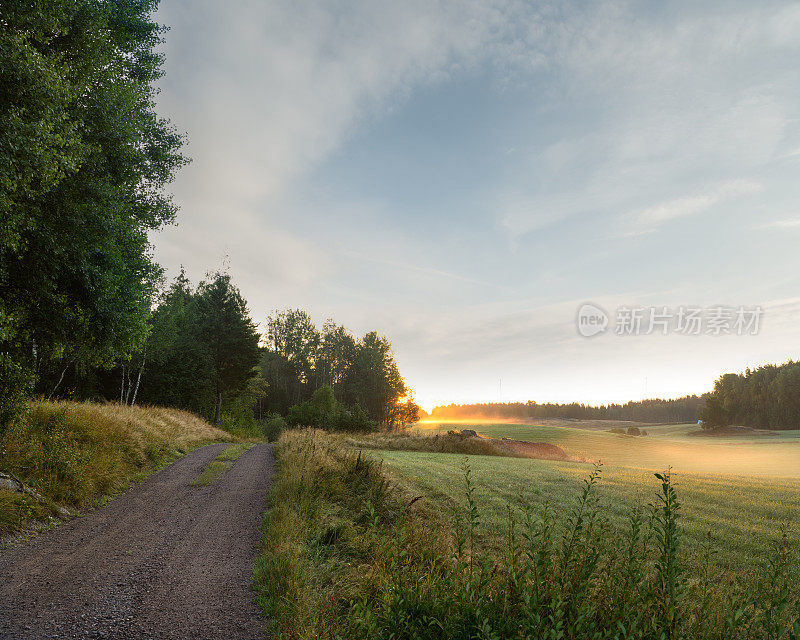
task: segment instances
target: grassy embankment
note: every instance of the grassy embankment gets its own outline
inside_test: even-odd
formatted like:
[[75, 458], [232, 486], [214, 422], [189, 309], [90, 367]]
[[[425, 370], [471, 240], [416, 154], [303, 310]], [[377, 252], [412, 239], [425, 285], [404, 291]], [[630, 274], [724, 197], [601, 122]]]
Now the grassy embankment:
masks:
[[0, 442], [0, 469], [15, 476], [44, 496], [48, 503], [42, 504], [23, 494], [0, 490], [0, 535], [14, 532], [29, 518], [43, 519], [53, 514], [55, 504], [76, 508], [91, 505], [100, 498], [118, 492], [192, 449], [208, 443], [237, 439], [192, 414], [174, 409], [65, 402], [35, 402], [21, 421], [7, 431]]
[[677, 483], [658, 480], [642, 469], [608, 468], [597, 479], [586, 464], [478, 456], [470, 457], [466, 484], [462, 454], [382, 450], [385, 440], [365, 457], [347, 444], [348, 438], [296, 431], [282, 435], [276, 448], [280, 470], [272, 494], [273, 508], [266, 517], [264, 546], [254, 580], [262, 604], [283, 637], [424, 638], [503, 637], [570, 638], [800, 638], [797, 567], [790, 553], [794, 537], [779, 535], [781, 523], [799, 516], [797, 483], [680, 475]]

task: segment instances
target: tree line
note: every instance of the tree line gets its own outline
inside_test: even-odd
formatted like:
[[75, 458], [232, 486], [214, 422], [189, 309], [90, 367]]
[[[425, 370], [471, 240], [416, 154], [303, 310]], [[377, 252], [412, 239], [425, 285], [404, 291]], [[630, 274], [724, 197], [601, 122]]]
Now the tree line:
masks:
[[357, 339], [345, 328], [329, 319], [319, 331], [305, 310], [277, 311], [268, 317], [263, 337], [252, 319], [245, 299], [228, 274], [215, 271], [194, 287], [182, 271], [163, 292], [148, 319], [146, 337], [141, 347], [104, 366], [82, 366], [68, 349], [56, 358], [40, 356], [32, 391], [40, 397], [102, 400], [176, 407], [201, 415], [224, 428], [253, 429], [258, 421], [279, 419], [280, 423], [341, 430], [397, 429], [417, 420], [417, 408], [395, 362], [389, 340], [373, 331]]
[[434, 407], [431, 413], [432, 419], [470, 419], [475, 417], [486, 418], [519, 419], [524, 420], [554, 418], [633, 421], [651, 423], [674, 423], [693, 422], [697, 420], [705, 401], [705, 396], [691, 395], [676, 399], [650, 399], [622, 404], [613, 404], [594, 406], [578, 403], [538, 403], [534, 401], [505, 403], [457, 404]]
[[166, 29], [151, 19], [158, 0], [60, 0], [42, 3], [0, 2], [0, 433], [23, 412], [29, 397], [91, 399], [176, 406], [193, 411], [219, 424], [250, 423], [269, 415], [329, 428], [392, 428], [414, 419], [416, 408], [396, 365], [388, 340], [372, 331], [359, 338], [330, 321], [319, 332], [304, 311], [278, 312], [268, 319], [266, 335], [260, 335], [241, 294], [226, 273], [211, 273], [194, 288], [183, 273], [162, 292], [163, 269], [153, 260], [148, 234], [174, 221], [177, 209], [165, 187], [187, 159], [181, 152], [183, 137], [155, 111], [156, 81], [162, 74], [163, 56], [157, 50]]
[[710, 427], [730, 425], [739, 425], [757, 428], [788, 429], [800, 429], [800, 362], [790, 361], [781, 365], [765, 365], [753, 370], [748, 368], [742, 373], [726, 373], [715, 381], [713, 392], [708, 395], [702, 415], [705, 424]]

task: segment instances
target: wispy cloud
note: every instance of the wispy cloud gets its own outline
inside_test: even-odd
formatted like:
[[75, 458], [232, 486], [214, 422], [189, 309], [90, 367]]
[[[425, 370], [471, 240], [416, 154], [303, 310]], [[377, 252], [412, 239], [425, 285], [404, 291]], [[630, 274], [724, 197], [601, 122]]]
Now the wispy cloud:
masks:
[[772, 221], [758, 226], [759, 229], [782, 230], [800, 228], [800, 217], [796, 218], [792, 218]]
[[344, 255], [354, 259], [388, 267], [402, 271], [409, 271], [426, 276], [430, 276], [462, 282], [489, 288], [498, 289], [509, 292], [514, 292], [512, 288], [502, 284], [480, 279], [473, 278], [456, 273], [428, 266], [406, 262], [385, 258], [380, 258], [368, 256], [361, 253], [350, 251], [344, 251]]
[[676, 219], [699, 214], [720, 203], [731, 199], [756, 193], [762, 189], [762, 185], [758, 182], [745, 180], [735, 180], [718, 185], [702, 193], [670, 200], [626, 215], [624, 220], [631, 234], [644, 233], [653, 231], [662, 225]]
[[[622, 0], [597, 3], [509, 0], [310, 1], [174, 0], [160, 4], [159, 19], [172, 27], [166, 39], [166, 71], [159, 109], [189, 134], [193, 164], [181, 172], [173, 190], [182, 208], [179, 227], [154, 236], [158, 259], [173, 271], [183, 263], [195, 279], [227, 253], [235, 276], [257, 317], [276, 306], [301, 305], [355, 327], [378, 328], [390, 334], [412, 386], [450, 385], [471, 391], [513, 368], [521, 391], [546, 400], [562, 388], [566, 399], [589, 399], [599, 376], [606, 382], [598, 399], [626, 399], [637, 373], [673, 357], [676, 379], [692, 368], [698, 381], [709, 381], [727, 361], [713, 342], [701, 353], [692, 342], [680, 353], [654, 342], [622, 363], [602, 340], [590, 348], [575, 338], [571, 308], [545, 310], [562, 299], [598, 299], [620, 290], [740, 291], [744, 274], [703, 268], [723, 258], [721, 246], [695, 250], [692, 237], [675, 243], [681, 224], [728, 205], [736, 222], [725, 231], [754, 254], [747, 271], [759, 292], [770, 282], [777, 297], [796, 288], [796, 281], [776, 285], [782, 275], [798, 272], [791, 233], [751, 233], [765, 217], [777, 219], [760, 227], [780, 231], [800, 228], [790, 206], [800, 195], [790, 159], [800, 157], [800, 89], [796, 81], [800, 40], [800, 6], [789, 1], [761, 4], [689, 3], [674, 11]], [[404, 179], [436, 155], [460, 167], [458, 177], [438, 175], [434, 162], [426, 185], [447, 195], [431, 205], [424, 186]], [[666, 268], [623, 235], [655, 232], [682, 257]], [[758, 353], [783, 354], [796, 342], [788, 325]], [[759, 219], [737, 204], [759, 192]], [[392, 202], [399, 181], [415, 197]], [[755, 357], [743, 340], [736, 358]], [[449, 136], [436, 140], [437, 130], [450, 127]], [[602, 363], [603, 375], [585, 364]]]

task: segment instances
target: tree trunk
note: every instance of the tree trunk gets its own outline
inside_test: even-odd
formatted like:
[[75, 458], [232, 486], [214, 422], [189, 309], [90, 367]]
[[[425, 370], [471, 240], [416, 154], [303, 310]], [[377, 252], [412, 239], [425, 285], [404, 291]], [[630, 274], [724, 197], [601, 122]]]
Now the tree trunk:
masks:
[[71, 361], [67, 363], [67, 364], [63, 370], [57, 383], [53, 389], [48, 397], [48, 400], [50, 400], [62, 382], [66, 372], [67, 368], [71, 365]]
[[125, 367], [124, 363], [120, 366], [122, 367], [121, 385], [120, 396], [120, 400], [119, 402], [121, 406], [124, 402], [125, 392]]
[[29, 390], [32, 396], [34, 394], [35, 390], [36, 381], [38, 377], [39, 365], [40, 360], [38, 356], [36, 341], [32, 339], [31, 349], [32, 347], [32, 352], [33, 368], [34, 374], [31, 378], [29, 384]]
[[131, 406], [135, 405], [136, 398], [138, 393], [138, 389], [140, 384], [141, 379], [143, 370], [145, 363], [146, 352], [144, 349], [142, 355], [142, 360], [140, 368], [138, 374], [133, 394], [133, 397], [130, 404]]
[[125, 405], [129, 405], [131, 393], [130, 366], [127, 368], [126, 375], [127, 378], [126, 385], [127, 388], [125, 396]]

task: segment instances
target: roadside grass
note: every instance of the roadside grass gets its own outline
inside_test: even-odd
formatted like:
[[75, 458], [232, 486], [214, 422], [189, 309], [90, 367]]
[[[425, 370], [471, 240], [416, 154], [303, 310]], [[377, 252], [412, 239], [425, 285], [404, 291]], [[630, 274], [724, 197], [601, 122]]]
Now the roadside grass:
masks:
[[[696, 488], [707, 499], [706, 512], [693, 512], [703, 501], [690, 498], [692, 485], [685, 476], [655, 478], [638, 470], [598, 471], [589, 465], [482, 456], [471, 457], [466, 467], [463, 455], [401, 451], [356, 451], [342, 438], [318, 431], [284, 432], [275, 447], [278, 469], [264, 526], [263, 547], [254, 571], [254, 588], [278, 638], [429, 638], [439, 640], [467, 638], [715, 638], [792, 640], [800, 637], [798, 582], [791, 534], [759, 539], [749, 556], [728, 555], [729, 566], [716, 560], [728, 551], [727, 531], [715, 519], [716, 508], [743, 499], [724, 478]], [[787, 483], [788, 494], [776, 496], [757, 518], [756, 532], [779, 531], [786, 501], [796, 497]], [[693, 517], [714, 529], [713, 535], [699, 540], [689, 534]], [[745, 514], [770, 487], [745, 487]], [[504, 482], [509, 467], [522, 486]], [[733, 520], [723, 508], [722, 522], [726, 527]]]
[[270, 494], [270, 507], [265, 515], [261, 550], [254, 568], [253, 588], [276, 637], [305, 639], [349, 637], [347, 612], [352, 602], [368, 593], [385, 591], [389, 577], [388, 560], [394, 540], [401, 536], [408, 544], [408, 558], [418, 562], [432, 561], [446, 550], [445, 536], [436, 533], [445, 530], [434, 513], [425, 518], [419, 504], [389, 483], [376, 462], [343, 445], [341, 439], [318, 430], [290, 430], [282, 433], [274, 448], [278, 469]]
[[254, 445], [249, 443], [243, 443], [229, 446], [220, 453], [215, 459], [211, 461], [193, 483], [193, 486], [206, 486], [213, 483], [223, 475], [233, 464], [233, 463]]
[[[231, 440], [230, 434], [215, 428], [195, 415], [175, 409], [88, 403], [40, 401], [31, 403], [25, 416], [7, 430], [0, 441], [0, 470], [10, 472], [52, 502], [73, 507], [84, 507], [95, 503], [104, 496], [120, 491], [192, 449], [213, 442]], [[5, 496], [3, 500], [5, 533], [16, 531], [26, 519], [43, 515], [42, 510], [31, 507], [31, 500]]]
[[[494, 438], [507, 437], [522, 440], [555, 444], [574, 457], [592, 461], [600, 461], [604, 464], [654, 470], [661, 470], [670, 465], [682, 472], [800, 478], [800, 430], [774, 432], [775, 436], [761, 436], [732, 438], [699, 438], [686, 435], [691, 430], [697, 430], [696, 425], [654, 425], [645, 427], [649, 435], [638, 437], [614, 434], [604, 430], [557, 426], [508, 423], [476, 423], [459, 423], [458, 428], [472, 429], [483, 435]], [[415, 429], [415, 433], [430, 435], [445, 432], [454, 426], [448, 423], [423, 423]]]
[[52, 511], [48, 506], [40, 503], [28, 496], [16, 492], [0, 489], [0, 537], [17, 531], [25, 521], [33, 518], [42, 519], [51, 515]]

